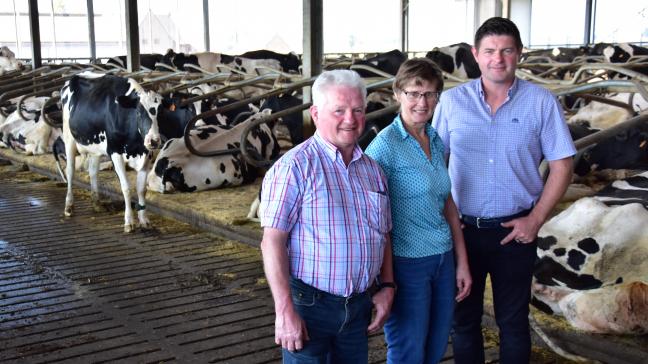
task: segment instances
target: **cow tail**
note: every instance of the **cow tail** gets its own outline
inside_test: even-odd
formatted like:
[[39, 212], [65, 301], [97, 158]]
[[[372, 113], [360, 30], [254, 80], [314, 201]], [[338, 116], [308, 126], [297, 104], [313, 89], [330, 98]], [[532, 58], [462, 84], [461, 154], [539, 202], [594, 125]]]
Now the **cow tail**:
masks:
[[600, 362], [585, 358], [581, 356], [575, 354], [569, 353], [557, 345], [542, 329], [534, 317], [533, 314], [529, 314], [529, 321], [530, 325], [533, 330], [551, 350], [562, 357], [575, 362], [584, 363], [600, 363]]

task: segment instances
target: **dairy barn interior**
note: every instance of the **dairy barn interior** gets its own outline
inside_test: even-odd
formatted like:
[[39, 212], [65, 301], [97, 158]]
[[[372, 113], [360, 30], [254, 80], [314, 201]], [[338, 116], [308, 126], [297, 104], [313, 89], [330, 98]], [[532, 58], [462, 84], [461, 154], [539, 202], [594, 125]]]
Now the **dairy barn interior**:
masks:
[[[399, 65], [407, 58], [428, 57], [442, 67], [446, 91], [481, 75], [471, 51], [475, 31], [485, 19], [498, 15], [515, 21], [525, 46], [515, 75], [550, 90], [560, 103], [577, 148], [572, 184], [540, 231], [530, 319], [533, 340], [532, 363], [648, 363], [648, 52], [648, 3], [640, 0], [331, 0], [219, 1], [197, 0], [7, 0], [0, 2], [0, 310], [0, 363], [280, 363], [282, 349], [274, 342], [274, 308], [259, 249], [262, 231], [256, 212], [262, 177], [274, 160], [316, 132], [309, 111], [313, 79], [324, 70], [351, 69], [362, 75], [368, 88], [367, 124], [359, 142], [363, 148], [398, 114], [399, 106], [393, 96], [392, 82]], [[62, 135], [65, 101], [93, 80], [112, 80], [110, 85], [153, 97], [159, 104], [160, 150], [139, 162], [125, 163], [122, 157], [96, 159], [70, 155]], [[499, 345], [491, 297], [487, 288], [483, 321], [487, 363], [499, 363]], [[369, 363], [386, 363], [386, 346], [382, 332], [369, 336]], [[454, 363], [451, 344], [441, 362]], [[544, 162], [538, 173], [548, 174]], [[89, 113], [106, 112], [89, 107]]]

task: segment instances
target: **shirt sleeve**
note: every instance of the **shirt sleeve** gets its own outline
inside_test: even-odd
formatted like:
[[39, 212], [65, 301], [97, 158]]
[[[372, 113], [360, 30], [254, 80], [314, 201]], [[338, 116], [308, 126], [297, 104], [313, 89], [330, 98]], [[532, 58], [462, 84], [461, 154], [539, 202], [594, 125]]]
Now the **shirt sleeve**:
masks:
[[443, 94], [434, 112], [431, 125], [433, 127], [443, 143], [444, 147], [444, 153], [447, 158], [450, 152], [448, 119], [446, 115], [446, 111], [448, 108], [447, 96], [444, 99]]
[[290, 231], [296, 223], [301, 209], [303, 179], [299, 169], [293, 161], [284, 161], [278, 160], [266, 174], [263, 180], [261, 194], [261, 200], [259, 208], [259, 215], [262, 227], [270, 227], [285, 231]]
[[550, 161], [557, 160], [572, 156], [576, 153], [575, 147], [567, 125], [564, 116], [562, 108], [555, 97], [548, 91], [546, 91], [545, 98], [545, 102], [543, 106], [545, 110], [542, 114], [542, 123], [540, 136], [542, 152], [546, 160]]

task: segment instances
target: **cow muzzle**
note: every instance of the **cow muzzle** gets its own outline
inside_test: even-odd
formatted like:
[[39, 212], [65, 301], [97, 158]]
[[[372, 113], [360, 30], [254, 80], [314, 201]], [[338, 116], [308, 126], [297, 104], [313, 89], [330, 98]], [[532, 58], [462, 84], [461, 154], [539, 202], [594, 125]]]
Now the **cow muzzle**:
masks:
[[148, 136], [145, 139], [145, 147], [149, 150], [153, 150], [160, 149], [161, 145], [161, 141], [159, 136], [156, 137]]

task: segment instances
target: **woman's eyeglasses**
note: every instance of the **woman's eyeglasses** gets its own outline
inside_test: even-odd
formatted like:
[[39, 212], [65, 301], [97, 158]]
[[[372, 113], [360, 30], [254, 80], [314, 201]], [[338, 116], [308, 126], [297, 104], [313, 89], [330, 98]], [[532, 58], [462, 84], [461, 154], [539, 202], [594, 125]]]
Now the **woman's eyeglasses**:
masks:
[[438, 100], [441, 93], [442, 92], [437, 92], [429, 91], [421, 93], [422, 92], [412, 91], [408, 91], [402, 90], [403, 94], [405, 95], [407, 100], [411, 102], [415, 102], [417, 101], [422, 97], [429, 101], [436, 101]]

